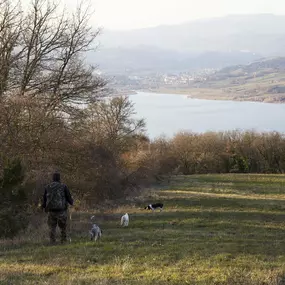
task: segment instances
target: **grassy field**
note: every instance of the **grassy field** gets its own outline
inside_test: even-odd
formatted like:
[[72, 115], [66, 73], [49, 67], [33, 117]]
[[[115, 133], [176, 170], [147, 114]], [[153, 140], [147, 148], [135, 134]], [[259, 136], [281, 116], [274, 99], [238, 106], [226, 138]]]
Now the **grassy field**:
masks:
[[[175, 177], [170, 184], [152, 189], [144, 197], [137, 200], [131, 205], [112, 211], [96, 213], [97, 222], [103, 228], [103, 239], [95, 244], [88, 241], [87, 232], [90, 226], [89, 218], [92, 213], [73, 213], [72, 234], [72, 244], [47, 246], [46, 228], [39, 225], [37, 230], [31, 230], [13, 242], [7, 241], [0, 241], [0, 284], [156, 284], [264, 284], [277, 285], [285, 284], [283, 278], [285, 271], [285, 176], [269, 175], [200, 175], [202, 176]], [[165, 205], [165, 211], [153, 213], [143, 210], [143, 205], [153, 201], [162, 201]], [[119, 224], [120, 216], [126, 212], [130, 214], [130, 224], [128, 228], [121, 228]]]

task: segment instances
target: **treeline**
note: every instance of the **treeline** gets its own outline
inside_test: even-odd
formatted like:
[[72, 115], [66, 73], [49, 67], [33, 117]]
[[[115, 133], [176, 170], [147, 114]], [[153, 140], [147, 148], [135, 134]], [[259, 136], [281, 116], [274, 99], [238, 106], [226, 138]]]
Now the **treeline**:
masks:
[[151, 155], [160, 155], [159, 161], [161, 170], [161, 174], [167, 174], [171, 168], [171, 173], [177, 173], [186, 175], [193, 174], [220, 173], [274, 173], [279, 174], [285, 172], [285, 135], [275, 132], [261, 133], [250, 131], [231, 131], [229, 132], [208, 132], [203, 134], [187, 133], [179, 133], [174, 138], [169, 140], [162, 138], [156, 140], [147, 146]]

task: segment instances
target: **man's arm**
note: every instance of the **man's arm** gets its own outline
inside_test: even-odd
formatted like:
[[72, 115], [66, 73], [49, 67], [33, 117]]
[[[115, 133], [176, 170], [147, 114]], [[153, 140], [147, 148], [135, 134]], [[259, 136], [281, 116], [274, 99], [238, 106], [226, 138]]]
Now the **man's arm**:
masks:
[[67, 202], [72, 206], [73, 204], [73, 199], [69, 190], [67, 186], [65, 184], [65, 194]]

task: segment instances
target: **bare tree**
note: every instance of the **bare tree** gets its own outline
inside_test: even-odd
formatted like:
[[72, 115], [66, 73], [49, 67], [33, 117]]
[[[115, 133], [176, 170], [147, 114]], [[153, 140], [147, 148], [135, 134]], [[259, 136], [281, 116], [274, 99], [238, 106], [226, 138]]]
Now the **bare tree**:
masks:
[[19, 8], [19, 3], [12, 5], [9, 0], [0, 0], [0, 64], [1, 68], [0, 75], [0, 100], [3, 96], [11, 87], [13, 80], [11, 80], [12, 70], [21, 56], [22, 50], [19, 46], [21, 33], [22, 21], [22, 13]]
[[134, 145], [133, 142], [139, 138], [137, 137], [145, 131], [145, 123], [143, 119], [137, 119], [135, 116], [134, 104], [126, 97], [115, 97], [107, 100], [102, 100], [96, 103], [90, 105], [89, 109], [87, 111], [86, 127], [89, 131], [90, 138], [97, 141], [101, 140], [105, 142], [109, 141], [108, 145], [111, 147], [115, 147], [120, 153], [129, 149], [130, 145]]
[[0, 37], [1, 41], [0, 48], [0, 62], [2, 66], [0, 76], [0, 95], [28, 97], [30, 99], [41, 99], [46, 111], [50, 112], [57, 111], [62, 111], [69, 114], [78, 108], [78, 103], [87, 103], [100, 95], [104, 89], [107, 82], [94, 73], [95, 67], [86, 65], [83, 55], [93, 49], [93, 41], [98, 35], [100, 31], [92, 28], [89, 24], [90, 16], [89, 7], [84, 8], [83, 3], [79, 5], [75, 13], [70, 17], [63, 11], [59, 12], [59, 5], [43, 0], [33, 0], [27, 13], [20, 10], [20, 5], [12, 6], [9, 0], [0, 0]]

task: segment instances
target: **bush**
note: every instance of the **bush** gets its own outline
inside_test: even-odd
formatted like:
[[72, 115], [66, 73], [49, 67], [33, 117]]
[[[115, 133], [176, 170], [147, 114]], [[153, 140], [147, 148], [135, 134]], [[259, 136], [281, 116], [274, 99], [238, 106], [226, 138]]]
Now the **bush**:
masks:
[[23, 186], [24, 176], [24, 172], [22, 166], [21, 161], [17, 159], [8, 162], [6, 166], [3, 170], [3, 174], [0, 180], [0, 237], [13, 238], [21, 230], [27, 227], [28, 223], [27, 214], [27, 197]]

